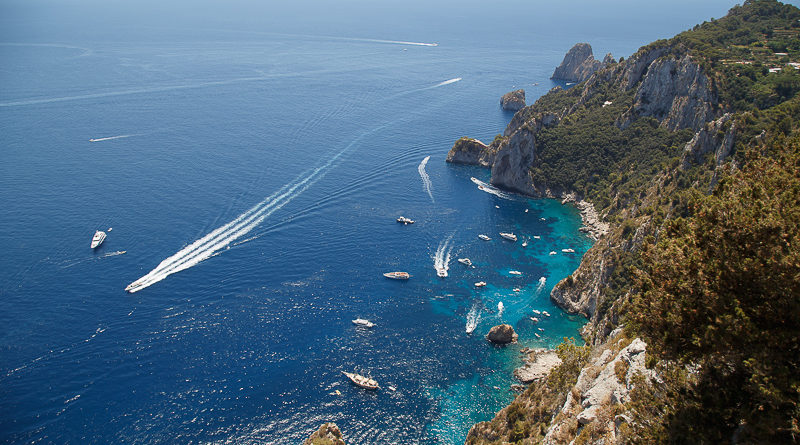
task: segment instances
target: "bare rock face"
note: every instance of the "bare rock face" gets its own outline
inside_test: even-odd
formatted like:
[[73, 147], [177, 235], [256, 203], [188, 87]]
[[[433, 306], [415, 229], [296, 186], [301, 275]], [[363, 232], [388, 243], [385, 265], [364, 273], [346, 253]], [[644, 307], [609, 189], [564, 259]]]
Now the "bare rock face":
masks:
[[494, 154], [491, 147], [476, 139], [462, 137], [456, 141], [446, 157], [446, 162], [459, 164], [478, 165], [484, 167], [490, 167], [494, 160]]
[[500, 101], [503, 109], [511, 111], [518, 111], [526, 106], [525, 101], [525, 93], [524, 89], [520, 89], [515, 91], [510, 92], [503, 95]]
[[578, 43], [571, 48], [565, 56], [562, 62], [555, 70], [551, 78], [561, 80], [572, 82], [582, 82], [607, 64], [613, 61], [611, 54], [606, 55], [603, 62], [594, 59], [591, 46], [587, 43]]
[[342, 437], [342, 434], [336, 424], [332, 423], [325, 423], [307, 439], [303, 443], [303, 445], [345, 445], [345, 442]]
[[554, 350], [540, 349], [535, 351], [527, 358], [524, 366], [515, 369], [514, 376], [523, 383], [529, 383], [543, 378], [547, 376], [551, 370], [562, 363], [562, 362]]
[[518, 337], [512, 326], [506, 324], [499, 325], [492, 327], [486, 337], [488, 341], [497, 344], [506, 344], [516, 342]]

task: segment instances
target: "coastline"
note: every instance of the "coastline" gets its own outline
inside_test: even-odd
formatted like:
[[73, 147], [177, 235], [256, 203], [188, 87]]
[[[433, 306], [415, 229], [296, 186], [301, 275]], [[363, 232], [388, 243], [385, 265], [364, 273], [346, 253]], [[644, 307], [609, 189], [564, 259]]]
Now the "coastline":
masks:
[[610, 228], [610, 224], [601, 220], [600, 216], [591, 202], [582, 199], [578, 201], [574, 194], [568, 194], [561, 201], [562, 205], [573, 203], [575, 207], [579, 210], [583, 225], [579, 231], [587, 234], [592, 240], [596, 241], [609, 232]]

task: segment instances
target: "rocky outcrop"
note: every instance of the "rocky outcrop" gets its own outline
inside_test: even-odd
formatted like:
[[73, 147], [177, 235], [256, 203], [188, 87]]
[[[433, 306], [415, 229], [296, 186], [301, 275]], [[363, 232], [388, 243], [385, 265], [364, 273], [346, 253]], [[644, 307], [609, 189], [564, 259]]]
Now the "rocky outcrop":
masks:
[[497, 344], [506, 344], [516, 342], [518, 337], [512, 326], [506, 324], [503, 324], [492, 327], [486, 337], [489, 342]]
[[635, 376], [640, 374], [651, 380], [657, 378], [654, 372], [646, 368], [645, 359], [646, 343], [640, 339], [636, 338], [614, 355], [614, 348], [626, 340], [622, 339], [618, 342], [614, 339], [589, 365], [583, 368], [573, 389], [567, 396], [567, 400], [561, 409], [561, 421], [553, 424], [545, 436], [543, 444], [556, 444], [561, 428], [569, 428], [570, 419], [576, 419], [581, 426], [597, 422], [596, 429], [607, 431], [607, 443], [614, 443], [622, 421], [613, 413], [628, 400]]
[[555, 70], [551, 78], [571, 82], [582, 82], [587, 79], [593, 74], [605, 66], [610, 63], [615, 63], [611, 54], [607, 54], [602, 62], [594, 58], [591, 46], [587, 43], [578, 43], [571, 48], [565, 56], [562, 62]]
[[446, 157], [446, 162], [459, 164], [478, 165], [484, 167], [489, 167], [493, 164], [495, 156], [492, 149], [482, 142], [476, 139], [462, 137], [456, 141]]
[[514, 376], [520, 381], [524, 383], [530, 383], [546, 377], [551, 370], [562, 363], [562, 361], [554, 350], [542, 349], [536, 349], [526, 357], [525, 364], [514, 371]]
[[504, 94], [500, 101], [501, 105], [504, 110], [514, 111], [518, 111], [526, 106], [525, 101], [525, 93], [524, 89], [520, 89]]
[[[525, 194], [530, 195], [546, 196], [547, 192], [536, 185], [530, 174], [530, 169], [536, 159], [536, 135], [541, 129], [558, 124], [559, 120], [556, 115], [548, 113], [534, 117], [526, 122], [513, 132], [503, 144], [498, 145], [492, 166], [492, 174], [491, 181], [492, 185]], [[524, 112], [520, 111], [517, 115]]]
[[325, 423], [307, 439], [303, 443], [303, 445], [345, 445], [345, 441], [343, 439], [342, 434], [336, 424], [332, 423]]

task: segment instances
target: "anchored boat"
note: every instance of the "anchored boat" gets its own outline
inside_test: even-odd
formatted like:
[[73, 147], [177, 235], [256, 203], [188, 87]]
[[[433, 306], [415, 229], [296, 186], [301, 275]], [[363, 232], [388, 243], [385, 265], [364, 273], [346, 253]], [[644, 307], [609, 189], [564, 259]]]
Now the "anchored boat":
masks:
[[505, 239], [512, 241], [517, 241], [517, 237], [515, 234], [506, 232], [500, 232], [500, 236], [504, 238]]
[[106, 233], [102, 231], [97, 230], [93, 236], [91, 242], [91, 247], [92, 249], [96, 248], [102, 244], [106, 237]]
[[410, 278], [410, 274], [407, 272], [398, 271], [394, 272], [389, 272], [382, 274], [386, 277], [391, 279], [402, 280], [407, 280]]
[[374, 380], [356, 373], [342, 372], [356, 385], [365, 389], [372, 390], [376, 390], [380, 388], [376, 380]]
[[366, 319], [358, 318], [353, 320], [352, 319], [352, 323], [358, 326], [369, 328], [375, 327], [375, 323], [371, 322]]

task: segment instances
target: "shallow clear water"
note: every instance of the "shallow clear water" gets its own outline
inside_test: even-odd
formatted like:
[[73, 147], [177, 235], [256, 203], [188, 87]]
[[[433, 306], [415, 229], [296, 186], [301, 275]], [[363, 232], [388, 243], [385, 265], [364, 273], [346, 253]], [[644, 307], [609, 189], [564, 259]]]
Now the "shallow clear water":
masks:
[[[467, 5], [447, 14], [445, 4], [428, 11], [420, 4], [364, 12], [369, 20], [358, 20], [359, 3], [329, 14], [296, 15], [303, 2], [259, 17], [189, 14], [180, 27], [161, 23], [178, 16], [170, 5], [135, 11], [65, 9], [42, 2], [9, 2], [2, 23], [0, 102], [0, 203], [0, 399], [0, 440], [12, 442], [154, 442], [223, 441], [297, 443], [325, 420], [339, 423], [349, 443], [459, 443], [473, 422], [489, 419], [514, 396], [508, 391], [521, 346], [553, 346], [566, 336], [576, 337], [583, 320], [564, 314], [548, 301], [551, 286], [575, 269], [591, 242], [577, 231], [581, 221], [575, 209], [554, 201], [495, 196], [478, 190], [471, 177], [489, 181], [488, 170], [444, 163], [452, 141], [465, 134], [490, 141], [512, 117], [498, 108], [499, 96], [510, 89], [525, 88], [530, 101], [554, 86], [548, 77], [574, 41], [591, 40], [597, 51], [627, 55], [642, 43], [672, 34], [696, 20], [677, 16], [656, 28], [609, 29], [588, 18], [579, 23], [512, 16], [513, 36], [497, 27], [508, 12], [488, 6]], [[186, 270], [160, 275], [149, 288], [128, 295], [123, 288], [184, 248]], [[221, 233], [216, 248], [192, 249], [190, 244], [253, 209], [263, 218]], [[520, 344], [496, 349], [482, 338], [491, 326], [510, 322], [520, 334]], [[354, 369], [370, 373], [385, 389], [371, 394], [351, 386], [340, 373]], [[433, 266], [438, 247], [450, 253], [449, 277], [439, 279]], [[106, 242], [93, 253], [88, 246], [94, 229], [110, 229]], [[519, 5], [528, 15], [554, 14], [552, 5]], [[404, 269], [414, 276], [407, 282], [386, 280], [381, 273]], [[511, 231], [530, 242], [527, 248], [499, 238], [499, 231]], [[360, 316], [378, 324], [373, 330], [357, 330], [349, 321]], [[470, 310], [480, 315], [474, 334], [464, 332]], [[535, 325], [529, 318], [535, 309], [552, 313]], [[406, 227], [394, 222], [401, 214], [418, 221]], [[455, 262], [466, 255], [474, 269]]]

